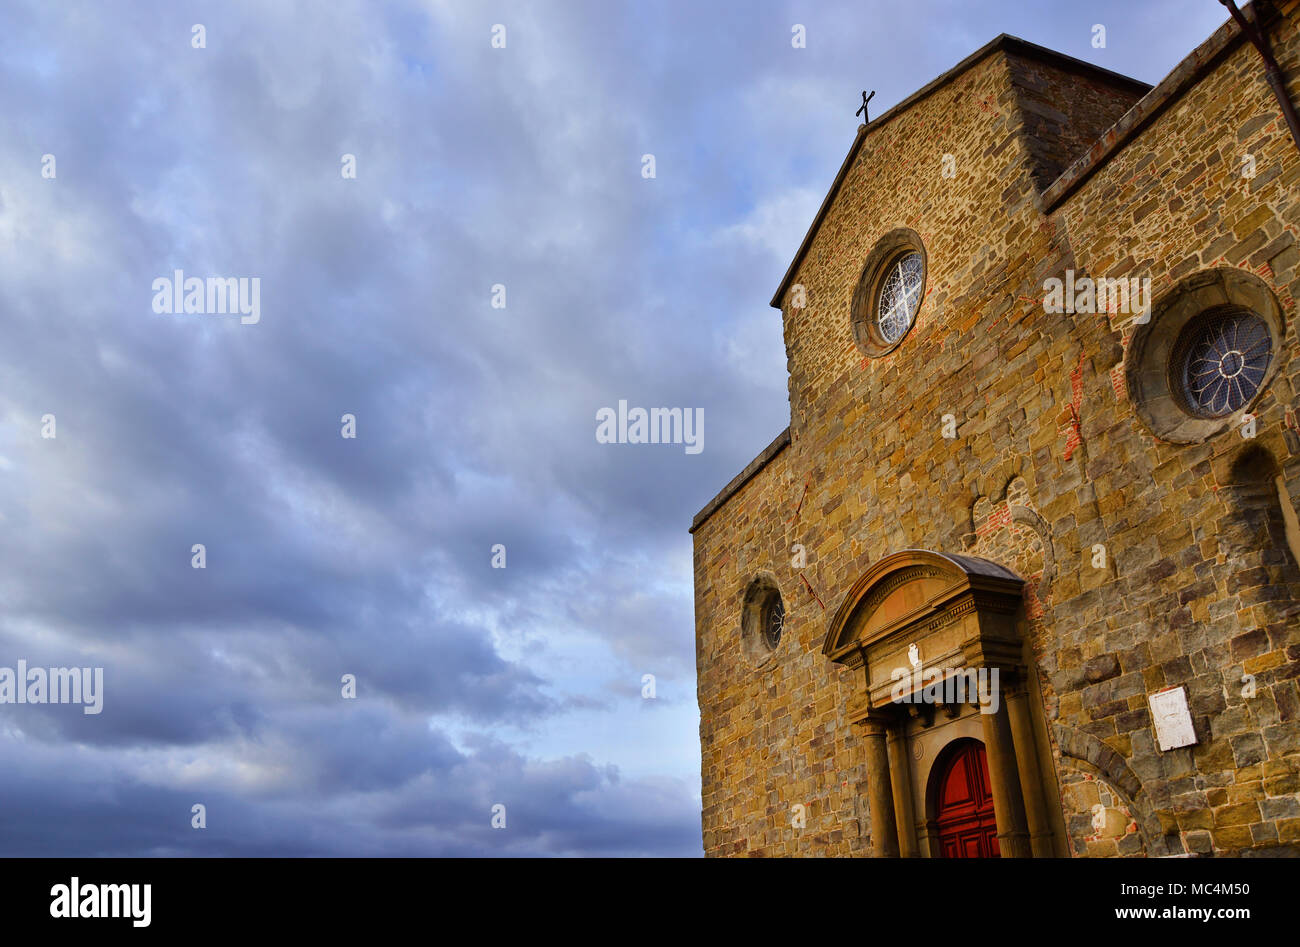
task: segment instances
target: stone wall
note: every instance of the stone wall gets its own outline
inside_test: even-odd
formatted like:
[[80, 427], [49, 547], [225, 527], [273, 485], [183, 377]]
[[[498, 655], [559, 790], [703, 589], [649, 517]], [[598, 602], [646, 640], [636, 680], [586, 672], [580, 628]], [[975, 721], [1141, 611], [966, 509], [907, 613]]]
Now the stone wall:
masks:
[[[1052, 216], [1067, 233], [1076, 268], [1099, 275], [1151, 277], [1157, 299], [1194, 272], [1222, 266], [1246, 269], [1266, 284], [1280, 304], [1287, 328], [1280, 369], [1255, 408], [1257, 436], [1248, 441], [1233, 427], [1198, 445], [1158, 441], [1138, 419], [1119, 381], [1131, 332], [1113, 318], [1080, 325], [1079, 341], [1086, 365], [1082, 434], [1086, 485], [1102, 506], [1099, 527], [1071, 543], [1082, 548], [1092, 538], [1107, 543], [1117, 572], [1113, 579], [1055, 610], [1054, 625], [1060, 647], [1051, 681], [1064, 694], [1074, 669], [1109, 653], [1120, 658], [1114, 675], [1061, 697], [1060, 717], [1119, 752], [1142, 784], [1140, 805], [1150, 812], [1168, 851], [1233, 852], [1282, 844], [1291, 853], [1300, 852], [1300, 691], [1300, 571], [1286, 547], [1280, 504], [1270, 476], [1264, 490], [1250, 490], [1267, 465], [1278, 465], [1293, 497], [1300, 497], [1300, 459], [1291, 453], [1284, 436], [1299, 380], [1294, 296], [1299, 293], [1300, 159], [1263, 77], [1259, 55], [1244, 43], [1143, 132], [1139, 140], [1113, 157]], [[1199, 745], [1162, 754], [1154, 745], [1145, 693], [1173, 684], [1186, 685]], [[1290, 76], [1300, 72], [1300, 46], [1294, 15], [1275, 35], [1275, 53]], [[1077, 500], [1060, 494], [1043, 507], [1055, 523], [1069, 522]]]
[[[1285, 514], [1254, 461], [1272, 464], [1292, 495], [1300, 498], [1300, 465], [1287, 448], [1297, 374], [1294, 292], [1300, 291], [1298, 160], [1252, 47], [1239, 45], [1046, 216], [1042, 211], [1043, 169], [1065, 163], [1064, 145], [1034, 142], [1050, 132], [1052, 103], [1074, 103], [1066, 126], [1081, 136], [1107, 124], [1134, 91], [1094, 77], [1078, 97], [1079, 75], [997, 50], [868, 134], [782, 299], [791, 404], [791, 443], [694, 530], [698, 689], [701, 716], [704, 848], [708, 855], [869, 855], [863, 749], [844, 719], [848, 674], [820, 653], [829, 614], [870, 563], [906, 547], [969, 553], [1009, 565], [1030, 581], [1029, 634], [1072, 850], [1077, 854], [1300, 851], [1300, 700], [1299, 571], [1287, 550]], [[1285, 361], [1258, 409], [1258, 438], [1248, 443], [1231, 429], [1197, 446], [1163, 443], [1148, 433], [1122, 385], [1128, 330], [1110, 315], [1045, 315], [1043, 281], [1068, 269], [1097, 276], [1150, 276], [1157, 296], [1188, 274], [1215, 265], [1246, 267], [1274, 291], [1287, 323]], [[919, 232], [927, 254], [926, 296], [910, 335], [887, 357], [867, 359], [852, 340], [849, 309], [864, 262], [880, 237], [902, 226]], [[749, 581], [762, 571], [774, 576], [787, 606], [784, 636], [772, 659], [756, 669], [740, 649], [740, 604]], [[1171, 683], [1186, 685], [1200, 743], [1163, 754], [1155, 748], [1145, 695]], [[1284, 70], [1300, 75], [1295, 15], [1274, 39]], [[1240, 175], [1242, 152], [1254, 155], [1255, 177]], [[1244, 466], [1238, 455], [1245, 446], [1267, 452]], [[943, 437], [945, 415], [955, 423], [955, 437]]]

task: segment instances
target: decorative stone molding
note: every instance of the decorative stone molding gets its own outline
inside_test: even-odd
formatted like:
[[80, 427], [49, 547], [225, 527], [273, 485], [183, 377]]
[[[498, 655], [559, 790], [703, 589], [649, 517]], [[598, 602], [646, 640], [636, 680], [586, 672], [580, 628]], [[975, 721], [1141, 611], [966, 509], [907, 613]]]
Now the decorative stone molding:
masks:
[[1017, 473], [1008, 480], [999, 480], [994, 492], [977, 498], [971, 508], [972, 531], [964, 540], [964, 550], [973, 555], [1012, 564], [1025, 579], [1026, 616], [1032, 622], [1041, 621], [1050, 607], [1052, 583], [1056, 574], [1056, 555], [1050, 527], [1034, 507], [1026, 480]]
[[846, 657], [905, 630], [919, 630], [939, 618], [951, 615], [961, 618], [980, 609], [1010, 615], [1018, 607], [1023, 580], [1008, 570], [984, 559], [912, 549], [890, 555], [876, 563], [851, 587], [830, 619], [822, 653], [837, 663], [846, 663]]
[[1064, 761], [1081, 772], [1092, 773], [1104, 779], [1120, 797], [1135, 819], [1145, 852], [1152, 855], [1180, 854], [1176, 851], [1171, 852], [1160, 822], [1148, 802], [1140, 780], [1120, 754], [1092, 735], [1057, 722], [1051, 727], [1052, 735]]
[[[1125, 363], [1125, 386], [1138, 416], [1151, 433], [1161, 440], [1187, 444], [1201, 443], [1227, 429], [1243, 412], [1247, 412], [1264, 394], [1285, 360], [1285, 320], [1275, 294], [1262, 279], [1236, 267], [1221, 267], [1193, 273], [1153, 303], [1150, 321], [1137, 327], [1129, 343]], [[1208, 418], [1195, 415], [1185, 406], [1176, 377], [1175, 350], [1184, 329], [1205, 312], [1220, 308], [1246, 309], [1264, 320], [1272, 339], [1272, 357], [1258, 392], [1242, 410], [1223, 417]]]
[[[923, 242], [916, 231], [904, 227], [893, 230], [883, 236], [874, 247], [864, 266], [851, 302], [850, 315], [854, 340], [861, 353], [872, 358], [879, 358], [891, 352], [906, 339], [920, 319], [928, 274], [928, 259]], [[897, 339], [891, 342], [880, 333], [876, 308], [881, 286], [891, 264], [901, 256], [912, 251], [920, 253], [922, 261], [922, 280], [917, 311], [906, 331]]]
[[[847, 702], [846, 719], [861, 728], [870, 778], [873, 848], [878, 855], [912, 857], [924, 850], [917, 837], [910, 769], [909, 725], [926, 730], [935, 725], [936, 703], [942, 703], [945, 715], [953, 720], [979, 703], [979, 722], [987, 757], [997, 824], [998, 847], [1005, 857], [1047, 857], [1054, 854], [1054, 837], [1044, 793], [1030, 705], [1029, 669], [1024, 666], [1025, 647], [1017, 627], [1023, 611], [1023, 580], [1007, 569], [987, 560], [914, 549], [901, 551], [877, 562], [851, 587], [831, 619], [822, 650], [832, 661], [854, 669], [855, 685]], [[988, 668], [997, 699], [985, 700], [954, 684]]]
[[[772, 607], [773, 601], [781, 601], [781, 595], [776, 576], [772, 572], [763, 571], [756, 574], [746, 587], [742, 602], [740, 635], [742, 653], [750, 665], [757, 669], [773, 666], [773, 657], [780, 649], [780, 641], [776, 648], [770, 648], [764, 637], [763, 629], [768, 609]], [[781, 641], [787, 640], [783, 633]]]

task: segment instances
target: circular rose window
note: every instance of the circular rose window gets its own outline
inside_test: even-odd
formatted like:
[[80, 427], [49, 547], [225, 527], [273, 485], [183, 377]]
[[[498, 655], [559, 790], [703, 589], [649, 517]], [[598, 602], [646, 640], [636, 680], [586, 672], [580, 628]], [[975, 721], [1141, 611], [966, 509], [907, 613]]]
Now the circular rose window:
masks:
[[1136, 324], [1124, 358], [1125, 388], [1139, 417], [1157, 438], [1174, 443], [1200, 443], [1229, 429], [1242, 412], [1255, 410], [1284, 360], [1285, 317], [1270, 287], [1259, 277], [1231, 266], [1195, 272], [1154, 302], [1146, 322]]
[[1263, 320], [1250, 311], [1227, 309], [1203, 314], [1185, 328], [1176, 345], [1170, 368], [1180, 373], [1181, 394], [1188, 410], [1195, 415], [1206, 418], [1219, 418], [1236, 413], [1250, 403], [1262, 385], [1272, 356], [1272, 340], [1268, 327]]
[[927, 256], [919, 235], [910, 229], [902, 228], [890, 232], [880, 239], [868, 257], [850, 304], [850, 317], [854, 340], [863, 354], [873, 358], [882, 357], [900, 345], [915, 325], [926, 290]]
[[919, 305], [923, 283], [923, 261], [920, 253], [912, 251], [903, 254], [890, 264], [885, 273], [877, 303], [877, 318], [881, 336], [886, 343], [892, 344], [900, 340], [911, 326]]

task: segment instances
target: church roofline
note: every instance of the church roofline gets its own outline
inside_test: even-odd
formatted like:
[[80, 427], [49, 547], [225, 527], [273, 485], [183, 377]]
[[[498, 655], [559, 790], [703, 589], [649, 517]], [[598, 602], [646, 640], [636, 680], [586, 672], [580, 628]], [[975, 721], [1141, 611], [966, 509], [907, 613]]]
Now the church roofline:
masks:
[[[1161, 114], [1189, 90], [1245, 37], [1234, 20], [1229, 19], [1177, 65], [1154, 87], [1128, 110], [1084, 153], [1062, 172], [1060, 176], [1042, 192], [1042, 211], [1047, 214], [1061, 204], [1097, 170], [1135, 138]], [[1265, 10], [1260, 10], [1253, 1], [1242, 9], [1253, 20], [1257, 10], [1264, 15], [1265, 28], [1272, 22]]]
[[[1043, 191], [1041, 199], [1044, 214], [1056, 208], [1097, 170], [1135, 138], [1165, 110], [1189, 90], [1244, 38], [1238, 25], [1230, 18], [1154, 86], [1004, 33], [866, 125], [860, 125], [848, 153], [769, 305], [781, 310], [781, 302], [867, 136], [995, 52], [1005, 51], [1146, 92], [1144, 96]], [[689, 533], [694, 532], [792, 441], [788, 427], [694, 517]], [[1242, 8], [1253, 19], [1258, 4], [1251, 2]], [[1284, 0], [1283, 10], [1296, 8], [1297, 0]], [[1264, 25], [1272, 20], [1265, 5]]]
[[770, 444], [697, 513], [688, 532], [692, 534], [715, 512], [737, 492], [791, 442], [790, 428], [788, 426]]
[[1067, 71], [1081, 73], [1147, 94], [1152, 88], [1149, 84], [1004, 33], [1000, 35], [944, 73], [876, 118], [868, 125], [859, 125], [856, 136], [843, 163], [770, 303], [773, 308], [780, 309], [782, 299], [788, 289], [840, 187], [868, 135], [955, 79], [990, 55], [1001, 51], [1039, 60]]

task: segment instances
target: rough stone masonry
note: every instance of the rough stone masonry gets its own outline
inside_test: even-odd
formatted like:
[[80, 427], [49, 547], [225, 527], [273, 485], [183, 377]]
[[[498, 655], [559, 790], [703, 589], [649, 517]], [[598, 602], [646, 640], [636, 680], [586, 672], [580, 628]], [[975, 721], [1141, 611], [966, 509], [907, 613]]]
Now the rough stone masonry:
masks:
[[[895, 813], [882, 813], [866, 715], [871, 639], [838, 664], [823, 651], [842, 602], [849, 637], [875, 620], [852, 604], [859, 578], [904, 549], [1000, 565], [1024, 582], [1013, 624], [1022, 644], [1038, 769], [1015, 792], [1044, 803], [1034, 851], [1076, 856], [1300, 854], [1300, 572], [1297, 297], [1300, 291], [1300, 156], [1265, 79], [1258, 53], [1230, 20], [1154, 88], [1008, 36], [1001, 36], [858, 132], [844, 165], [778, 292], [788, 362], [790, 426], [694, 518], [693, 528], [704, 848], [709, 856], [872, 855], [893, 852], [872, 826], [893, 826], [904, 853], [936, 855], [947, 828], [934, 781], [951, 735], [975, 746], [982, 731], [961, 714], [897, 717], [897, 744], [889, 746]], [[1176, 388], [1181, 333], [1227, 306], [1259, 315], [1274, 331], [1268, 379], [1247, 406], [1222, 420], [1190, 413]], [[892, 349], [868, 338], [870, 261], [901, 234], [925, 257], [924, 294], [909, 332]], [[1046, 313], [1044, 285], [1070, 276], [1152, 281], [1149, 312]], [[1263, 23], [1294, 100], [1300, 98], [1300, 3], [1248, 6]], [[1184, 689], [1195, 743], [1162, 751], [1149, 697], [1170, 688]], [[766, 646], [750, 615], [777, 615], [780, 640]], [[1017, 830], [997, 812], [1003, 855]]]

